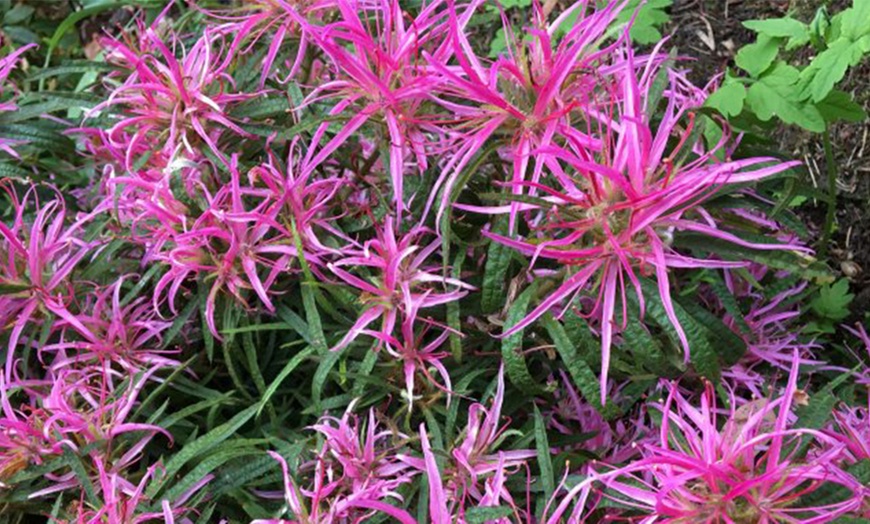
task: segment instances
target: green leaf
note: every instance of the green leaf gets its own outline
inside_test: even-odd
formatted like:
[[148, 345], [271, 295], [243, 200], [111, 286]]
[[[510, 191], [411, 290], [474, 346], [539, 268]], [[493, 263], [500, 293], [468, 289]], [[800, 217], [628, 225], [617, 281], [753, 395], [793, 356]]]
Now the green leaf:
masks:
[[215, 428], [211, 431], [186, 444], [166, 462], [165, 473], [160, 479], [152, 483], [146, 490], [148, 497], [153, 499], [161, 490], [167, 481], [173, 479], [183, 466], [192, 460], [211, 451], [231, 436], [256, 414], [260, 404], [254, 404], [234, 416], [227, 422]]
[[379, 383], [380, 379], [372, 375], [372, 371], [377, 363], [379, 353], [376, 349], [378, 343], [376, 340], [372, 345], [371, 349], [367, 351], [360, 365], [358, 372], [358, 376], [353, 385], [352, 394], [355, 397], [363, 397], [366, 390], [366, 386], [375, 383]]
[[507, 44], [505, 31], [503, 27], [497, 30], [494, 37], [490, 44], [489, 57], [492, 58], [497, 58], [500, 54], [504, 53], [507, 48]]
[[3, 18], [3, 25], [16, 25], [27, 21], [35, 11], [35, 8], [27, 5], [23, 3], [19, 3], [6, 12]]
[[723, 323], [722, 320], [693, 301], [678, 300], [681, 307], [694, 319], [696, 323], [704, 332], [707, 339], [713, 347], [720, 360], [724, 361], [726, 365], [731, 366], [737, 363], [747, 350], [747, 345], [744, 339]]
[[846, 38], [841, 38], [828, 45], [828, 48], [815, 57], [811, 62], [801, 73], [802, 97], [810, 99], [814, 102], [819, 102], [826, 98], [834, 87], [844, 76], [849, 67], [857, 64], [863, 56], [864, 52], [861, 45]]
[[229, 113], [231, 117], [241, 119], [260, 119], [280, 115], [285, 115], [289, 113], [291, 109], [288, 99], [285, 97], [260, 97], [241, 103], [232, 109]]
[[805, 44], [810, 40], [808, 25], [790, 17], [762, 20], [751, 20], [743, 22], [744, 26], [758, 33], [774, 38], [790, 38], [786, 49], [792, 49]]
[[742, 112], [746, 96], [746, 89], [743, 84], [736, 82], [726, 82], [724, 85], [708, 97], [704, 105], [715, 109], [724, 116], [729, 117], [736, 116]]
[[[795, 252], [786, 250], [760, 250], [742, 246], [720, 239], [699, 233], [683, 232], [676, 232], [675, 237], [675, 245], [695, 250], [701, 253], [714, 253], [726, 260], [737, 261], [746, 260], [764, 264], [773, 268], [787, 270], [806, 279], [813, 280], [817, 282], [830, 282], [831, 278], [829, 270], [824, 264]], [[761, 242], [760, 238], [743, 233], [738, 235], [754, 242]]]
[[294, 220], [292, 220], [291, 225], [293, 236], [293, 240], [299, 256], [297, 258], [303, 271], [304, 279], [300, 287], [303, 301], [303, 305], [305, 312], [312, 344], [319, 352], [326, 352], [328, 348], [316, 302], [316, 281], [305, 258], [301, 239]]
[[849, 284], [848, 280], [844, 278], [831, 285], [825, 285], [819, 289], [819, 296], [812, 301], [811, 306], [813, 312], [822, 317], [836, 321], [842, 320], [849, 316], [850, 312], [849, 307], [854, 298], [853, 294], [849, 293]]
[[315, 352], [315, 348], [308, 346], [292, 357], [282, 369], [263, 394], [257, 412], [258, 417], [265, 406], [278, 389], [283, 381], [305, 360]]
[[[510, 248], [498, 242], [490, 242], [488, 247], [481, 292], [481, 308], [484, 313], [492, 313], [504, 307], [506, 285], [505, 282], [512, 255]], [[502, 216], [496, 219], [493, 228], [493, 232], [502, 235], [507, 234], [508, 222], [507, 218]]]
[[577, 354], [576, 348], [562, 325], [548, 313], [543, 316], [541, 321], [548, 333], [559, 355], [567, 369], [574, 383], [582, 395], [589, 403], [602, 411], [612, 411], [613, 406], [608, 403], [607, 409], [601, 409], [600, 402], [600, 386], [598, 378], [585, 360]]
[[[503, 339], [501, 349], [506, 371], [512, 383], [525, 393], [532, 395], [544, 391], [531, 375], [527, 366], [523, 352], [523, 330]], [[507, 314], [504, 329], [506, 331], [523, 319], [531, 299], [537, 291], [537, 286], [534, 281], [528, 288], [521, 293], [510, 307]]]
[[221, 395], [191, 404], [186, 405], [185, 407], [172, 413], [159, 421], [159, 425], [164, 429], [172, 428], [174, 425], [198, 412], [226, 403], [230, 397], [232, 393], [225, 393]]
[[231, 460], [242, 457], [260, 455], [262, 451], [253, 446], [249, 441], [245, 440], [238, 442], [231, 442], [232, 446], [227, 446], [211, 454], [190, 471], [190, 472], [177, 482], [173, 484], [171, 489], [168, 489], [162, 498], [174, 501], [206, 476], [210, 474], [218, 468]]
[[119, 8], [128, 5], [133, 5], [139, 7], [157, 6], [161, 4], [148, 0], [118, 0], [97, 3], [80, 10], [72, 13], [59, 24], [51, 38], [48, 41], [45, 66], [47, 67], [54, 49], [59, 45], [61, 40], [68, 31], [74, 28], [76, 24], [80, 21], [98, 14], [108, 9]]
[[317, 368], [313, 377], [312, 386], [312, 395], [311, 400], [313, 407], [318, 408], [322, 398], [322, 393], [327, 379], [332, 369], [348, 349], [348, 346], [336, 351], [317, 352], [321, 353], [321, 361]]
[[58, 77], [85, 73], [100, 72], [104, 73], [114, 71], [119, 68], [109, 63], [86, 60], [74, 60], [65, 63], [62, 65], [43, 69], [36, 71], [29, 76], [29, 80], [36, 80], [53, 77]]
[[751, 333], [751, 329], [747, 323], [736, 299], [727, 287], [725, 282], [719, 274], [711, 272], [705, 279], [725, 310], [734, 320], [738, 328], [742, 333], [747, 334]]
[[763, 34], [758, 37], [756, 42], [743, 47], [739, 50], [735, 58], [736, 65], [745, 71], [751, 76], [757, 78], [771, 66], [777, 58], [780, 45], [783, 39], [771, 37]]
[[31, 172], [26, 170], [11, 163], [4, 162], [0, 162], [0, 178], [15, 178], [26, 179], [32, 175]]
[[[798, 417], [794, 427], [808, 429], [820, 429], [826, 425], [831, 418], [833, 412], [838, 400], [834, 394], [833, 391], [851, 377], [852, 373], [842, 373], [827, 384], [821, 390], [810, 396], [809, 400], [806, 405], [800, 405], [795, 408], [796, 413]], [[801, 456], [805, 454], [812, 442], [812, 438], [805, 438], [801, 446], [799, 454]]]
[[[706, 329], [689, 314], [678, 301], [672, 298], [672, 302], [675, 316], [684, 332], [690, 348], [690, 361], [697, 372], [702, 376], [714, 382], [718, 380], [721, 370], [718, 353], [712, 346]], [[682, 349], [682, 345], [676, 330], [669, 318], [659, 295], [658, 288], [655, 284], [643, 278], [641, 283], [646, 301], [646, 313], [659, 327], [663, 329], [675, 347]]]
[[487, 506], [485, 507], [474, 507], [470, 508], [465, 511], [465, 517], [464, 521], [468, 524], [485, 524], [500, 520], [513, 515], [513, 511], [510, 507], [504, 506]]
[[870, 0], [853, 0], [853, 6], [849, 9], [843, 11], [840, 17], [841, 23], [841, 35], [846, 38], [855, 41], [870, 33]]
[[633, 42], [643, 45], [654, 44], [662, 40], [662, 35], [659, 29], [670, 20], [667, 10], [673, 4], [673, 0], [647, 0], [643, 2], [639, 0], [630, 0], [617, 17], [613, 26], [628, 24], [634, 18], [629, 34]]
[[68, 465], [78, 480], [79, 484], [83, 489], [88, 501], [92, 504], [99, 504], [99, 497], [97, 497], [95, 487], [91, 479], [86, 470], [84, 462], [77, 452], [65, 446], [63, 453]]
[[540, 411], [537, 406], [533, 404], [535, 420], [535, 427], [534, 431], [538, 465], [540, 470], [540, 478], [543, 491], [543, 500], [549, 500], [555, 490], [555, 480], [550, 447], [547, 438], [546, 426]]
[[839, 120], [854, 123], [861, 122], [867, 119], [867, 114], [861, 106], [852, 100], [851, 94], [838, 90], [833, 90], [826, 98], [815, 105], [827, 122], [832, 123]]
[[761, 78], [749, 87], [746, 101], [761, 121], [768, 121], [775, 116], [786, 123], [798, 125], [808, 130], [819, 133], [826, 129], [824, 119], [815, 106], [807, 103], [801, 96], [796, 86], [799, 76], [797, 69], [783, 62], [779, 62]]
[[[460, 301], [455, 300], [450, 302], [446, 305], [447, 311], [447, 319], [448, 325], [451, 329], [449, 337], [449, 343], [454, 360], [458, 363], [462, 363], [462, 345]], [[466, 256], [466, 251], [463, 250], [458, 253], [455, 259], [451, 272], [452, 278], [461, 279], [462, 266]]]

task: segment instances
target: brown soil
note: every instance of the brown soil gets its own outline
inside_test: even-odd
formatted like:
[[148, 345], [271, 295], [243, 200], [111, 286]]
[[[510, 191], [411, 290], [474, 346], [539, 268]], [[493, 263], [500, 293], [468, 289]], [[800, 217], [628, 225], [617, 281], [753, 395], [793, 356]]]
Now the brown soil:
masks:
[[[692, 69], [692, 79], [701, 84], [733, 65], [734, 55], [740, 47], [753, 41], [755, 35], [741, 25], [744, 20], [784, 16], [788, 14], [805, 21], [811, 20], [821, 2], [816, 0], [676, 0], [671, 10], [672, 20], [666, 31], [671, 34], [671, 42], [681, 54], [695, 59]], [[870, 199], [870, 121], [857, 124], [839, 124], [833, 127], [832, 133], [838, 177], [837, 226], [829, 249], [828, 262], [837, 273], [850, 279], [856, 298], [853, 304], [854, 320], [863, 319], [870, 310]], [[824, 191], [826, 167], [821, 138], [789, 127], [778, 132], [780, 149], [805, 162], [813, 185]], [[857, 101], [870, 113], [870, 59], [852, 69], [839, 87], [853, 94]], [[799, 211], [812, 230], [818, 232], [823, 228], [826, 203], [809, 201]], [[835, 0], [827, 6], [830, 13], [836, 13], [850, 5], [852, 0]]]

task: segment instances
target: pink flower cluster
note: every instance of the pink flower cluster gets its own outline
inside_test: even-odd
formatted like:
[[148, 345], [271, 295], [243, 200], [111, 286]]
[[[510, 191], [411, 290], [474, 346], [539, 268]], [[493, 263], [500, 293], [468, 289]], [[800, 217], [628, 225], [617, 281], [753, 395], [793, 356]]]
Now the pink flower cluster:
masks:
[[[697, 404], [688, 399], [676, 383], [664, 384], [665, 402], [656, 406], [663, 416], [657, 437], [653, 435], [637, 444], [640, 457], [622, 466], [610, 468], [595, 465], [584, 480], [575, 485], [555, 507], [547, 522], [557, 523], [575, 502], [567, 522], [588, 522], [595, 514], [595, 506], [605, 501], [609, 518], [635, 518], [640, 522], [830, 522], [845, 516], [866, 513], [867, 487], [848, 467], [867, 455], [861, 445], [859, 433], [867, 431], [867, 422], [861, 410], [837, 413], [837, 424], [828, 431], [792, 427], [796, 421], [796, 408], [808, 402], [807, 395], [797, 387], [801, 359], [794, 351], [786, 388], [781, 394], [743, 403], [732, 395], [725, 410], [718, 406], [713, 385], [708, 383]], [[815, 504], [804, 501], [833, 488], [841, 491], [834, 499]]]
[[[600, 341], [600, 399], [582, 398], [563, 372], [554, 405], [545, 410], [553, 434], [593, 433], [585, 442], [553, 447], [600, 457], [567, 475], [536, 517], [533, 464], [541, 451], [505, 445], [516, 434], [505, 425], [505, 368], [496, 377], [491, 404], [470, 403], [465, 429], [450, 443], [428, 422], [403, 434], [374, 407], [361, 419], [352, 401], [340, 418], [324, 416], [311, 427], [314, 453], [269, 452], [281, 467], [282, 492], [255, 495], [284, 501], [281, 513], [260, 523], [357, 523], [380, 513], [406, 524], [418, 521], [405, 507], [409, 495], [427, 498], [429, 523], [465, 523], [482, 508], [507, 512], [491, 522], [779, 522], [826, 522], [845, 515], [870, 517], [868, 491], [850, 468], [870, 458], [867, 409], [838, 407], [833, 424], [817, 429], [800, 428], [796, 407], [806, 399], [798, 384], [801, 366], [821, 366], [811, 343], [790, 332], [799, 313], [789, 301], [803, 284], [767, 300], [739, 276], [768, 272], [745, 261], [694, 258], [673, 245], [676, 235], [691, 234], [752, 250], [810, 251], [788, 236], [769, 243], [742, 240], [707, 202], [724, 191], [768, 179], [796, 165], [771, 158], [731, 158], [736, 144], [726, 126], [718, 143], [709, 143], [700, 132], [708, 89], [694, 86], [659, 47], [642, 53], [633, 48], [626, 29], [613, 27], [626, 2], [576, 2], [551, 21], [536, 1], [523, 36], [508, 31], [508, 49], [494, 61], [478, 55], [470, 27], [484, 0], [431, 0], [409, 15], [396, 0], [256, 0], [236, 10], [192, 8], [206, 20], [204, 31], [188, 34], [171, 27], [172, 3], [150, 24], [138, 19], [124, 36], [102, 40], [106, 59], [113, 67], [98, 86], [108, 94], [72, 132], [99, 171], [88, 196], [89, 212], [73, 213], [57, 189], [5, 179], [0, 184], [11, 207], [9, 225], [0, 221], [0, 331], [7, 358], [0, 374], [0, 491], [38, 467], [52, 485], [29, 498], [68, 493], [78, 522], [126, 523], [193, 518], [185, 504], [213, 479], [208, 475], [172, 499], [151, 500], [150, 482], [162, 477], [161, 466], [146, 450], [172, 433], [135, 415], [145, 389], [160, 383], [185, 360], [165, 340], [178, 335], [221, 341], [233, 330], [223, 322], [234, 310], [274, 316], [289, 296], [338, 289], [333, 323], [319, 359], [339, 358], [365, 340], [401, 383], [408, 417], [442, 411], [416, 402], [434, 388], [451, 402], [463, 402], [448, 371], [448, 338], [464, 338], [462, 321], [448, 321], [447, 307], [475, 299], [480, 274], [451, 267], [449, 220], [472, 222], [505, 215], [506, 230], [487, 225], [458, 247], [464, 257], [485, 241], [507, 247], [547, 291], [500, 338], [519, 334], [547, 315], [579, 315]], [[724, 270], [728, 292], [753, 306], [744, 319], [730, 316], [721, 302], [707, 301], [748, 344], [747, 357], [725, 373], [721, 389], [707, 383], [697, 399], [672, 381], [661, 386], [664, 401], [614, 424], [599, 409], [628, 389], [611, 381], [611, 358], [636, 304], [642, 319], [651, 300], [659, 301], [688, 361], [693, 348], [676, 312], [672, 288], [683, 269]], [[121, 244], [143, 275], [155, 268], [153, 285], [109, 267], [98, 279], [88, 266], [110, 259]], [[250, 116], [262, 101], [279, 102], [299, 125], [289, 129]], [[790, 374], [784, 391], [773, 394], [758, 369], [764, 365]], [[204, 327], [175, 323], [184, 304], [201, 304]], [[0, 90], [25, 51], [25, 46], [0, 61]], [[846, 494], [835, 502], [804, 503], [833, 485]], [[477, 183], [501, 191], [493, 198], [476, 194]], [[0, 150], [17, 158], [14, 142], [0, 140]], [[644, 290], [646, 277], [654, 279], [657, 297]], [[0, 111], [16, 111], [15, 99], [0, 103]], [[776, 232], [777, 224], [757, 219], [759, 227]]]

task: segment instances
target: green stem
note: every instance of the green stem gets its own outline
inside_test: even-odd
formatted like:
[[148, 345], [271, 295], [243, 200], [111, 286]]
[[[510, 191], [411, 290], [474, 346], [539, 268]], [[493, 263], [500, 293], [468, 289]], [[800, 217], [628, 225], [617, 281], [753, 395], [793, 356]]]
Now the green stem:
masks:
[[827, 188], [828, 204], [821, 243], [819, 247], [819, 254], [822, 259], [827, 256], [832, 234], [836, 215], [837, 193], [836, 180], [837, 182], [837, 171], [834, 158], [829, 129], [826, 129], [823, 135], [823, 144], [825, 155], [825, 159], [827, 174]]

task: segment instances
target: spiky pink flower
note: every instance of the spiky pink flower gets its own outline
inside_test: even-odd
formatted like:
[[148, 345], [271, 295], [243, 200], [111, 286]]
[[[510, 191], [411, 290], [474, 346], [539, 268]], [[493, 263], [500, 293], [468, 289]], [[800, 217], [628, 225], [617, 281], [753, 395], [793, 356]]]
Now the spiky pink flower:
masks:
[[14, 384], [9, 384], [5, 378], [4, 373], [0, 370], [0, 404], [2, 404], [2, 417], [0, 417], [0, 488], [6, 488], [5, 482], [16, 473], [33, 465], [39, 465], [53, 457], [63, 453], [62, 443], [43, 430], [49, 416], [46, 411], [37, 406], [27, 405], [17, 409], [13, 408], [10, 396]]
[[[380, 332], [364, 329], [362, 333], [368, 334], [384, 343], [385, 349], [390, 355], [403, 363], [406, 387], [405, 394], [409, 412], [413, 406], [416, 373], [421, 373], [434, 385], [451, 394], [452, 386], [450, 378], [446, 368], [441, 361], [449, 353], [440, 349], [451, 333], [444, 328], [439, 335], [428, 342], [423, 339], [430, 325], [426, 324], [418, 331], [416, 327], [420, 304], [414, 301], [401, 322], [401, 335], [397, 337], [387, 336]], [[440, 376], [443, 384], [439, 384], [432, 376], [429, 371], [430, 366], [435, 369]]]
[[[701, 142], [691, 141], [695, 110], [703, 101], [696, 88], [676, 72], [667, 71], [670, 81], [666, 93], [667, 107], [657, 128], [648, 115], [648, 104], [653, 103], [652, 84], [658, 73], [657, 61], [649, 58], [646, 69], [637, 74], [632, 50], [626, 48], [610, 112], [593, 111], [589, 115], [603, 128], [600, 152], [587, 151], [588, 157], [554, 144], [547, 149], [562, 163], [549, 163], [552, 186], [520, 181], [523, 186], [535, 187], [547, 196], [540, 204], [521, 204], [532, 232], [523, 240], [484, 231], [485, 236], [529, 256], [533, 264], [540, 259], [550, 260], [564, 268], [566, 279], [524, 318], [501, 335], [510, 337], [561, 303], [571, 308], [573, 297], [592, 286], [598, 296], [593, 309], [583, 315], [599, 319], [602, 352], [601, 403], [605, 400], [612, 341], [617, 330], [616, 312], [621, 301], [623, 323], [629, 311], [625, 298], [628, 286], [633, 287], [643, 315], [645, 307], [640, 275], [655, 275], [660, 301], [682, 344], [687, 359], [690, 350], [688, 340], [676, 316], [671, 297], [670, 270], [677, 268], [738, 268], [742, 263], [690, 258], [670, 247], [675, 231], [699, 233], [754, 249], [807, 249], [795, 244], [763, 244], [748, 242], [717, 226], [715, 219], [700, 206], [725, 185], [756, 181], [780, 172], [794, 165], [765, 158], [719, 161], [716, 156], [724, 141], [708, 151]], [[490, 208], [456, 206], [462, 209], [492, 213], [508, 213], [514, 206]], [[675, 145], [669, 145], [673, 136], [681, 137]], [[688, 122], [684, 128], [681, 121], [688, 114]]]
[[[592, 453], [610, 463], [624, 463], [638, 454], [638, 444], [648, 437], [651, 432], [644, 420], [644, 411], [636, 415], [627, 414], [622, 418], [609, 422], [600, 411], [600, 405], [595, 405], [596, 400], [583, 398], [564, 371], [560, 370], [562, 385], [555, 393], [556, 401], [548, 406], [548, 426], [565, 435], [590, 434], [589, 438], [570, 447]], [[624, 385], [613, 386], [607, 397], [617, 405], [624, 396], [621, 392]]]
[[297, 159], [298, 140], [292, 140], [286, 160], [286, 167], [282, 170], [277, 167], [277, 161], [271, 154], [269, 161], [252, 169], [247, 175], [251, 184], [260, 183], [270, 191], [277, 217], [289, 230], [290, 226], [298, 235], [306, 258], [342, 254], [342, 249], [325, 243], [328, 238], [348, 244], [353, 242], [339, 228], [332, 225], [337, 217], [329, 210], [335, 203], [337, 193], [347, 185], [346, 180], [336, 176], [313, 177], [311, 173], [304, 175]]
[[[530, 26], [521, 37], [514, 35], [506, 18], [504, 23], [508, 42], [507, 54], [489, 63], [474, 54], [464, 27], [473, 11], [484, 2], [473, 0], [463, 15], [456, 14], [455, 1], [449, 3], [449, 41], [454, 55], [427, 56], [431, 66], [446, 78], [438, 86], [438, 101], [457, 120], [450, 132], [451, 147], [441, 175], [430, 195], [430, 203], [443, 185], [437, 217], [444, 213], [457, 179], [473, 157], [491, 141], [503, 144], [501, 149], [512, 163], [511, 188], [514, 195], [537, 192], [534, 186], [523, 186], [532, 165], [530, 180], [536, 184], [542, 179], [545, 166], [559, 159], [548, 147], [559, 143], [578, 154], [599, 147], [599, 141], [591, 135], [593, 125], [586, 113], [611, 100], [595, 98], [607, 93], [596, 89], [604, 80], [610, 56], [619, 43], [604, 45], [606, 30], [625, 6], [624, 2], [609, 2], [601, 9], [590, 8], [589, 1], [576, 2], [548, 25], [541, 4], [535, 3], [531, 9]], [[555, 32], [572, 16], [576, 19], [566, 35], [557, 41]], [[519, 204], [511, 203], [510, 228], [513, 231]]]
[[[0, 96], [2, 96], [7, 82], [8, 76], [16, 66], [24, 53], [37, 46], [34, 43], [23, 46], [7, 55], [0, 58]], [[18, 154], [13, 148], [14, 145], [24, 143], [24, 141], [16, 139], [10, 139], [0, 135], [0, 151], [4, 151], [11, 156], [16, 158], [20, 158]], [[14, 97], [10, 100], [5, 100], [0, 97], [0, 113], [7, 112], [12, 112], [18, 110]], [[14, 84], [11, 88], [15, 89]]]
[[[814, 357], [814, 351], [819, 345], [801, 338], [796, 323], [801, 313], [794, 300], [806, 287], [806, 283], [802, 283], [783, 291], [768, 299], [745, 283], [731, 271], [725, 271], [725, 283], [734, 297], [751, 302], [748, 312], [739, 319], [727, 313], [722, 305], [718, 304], [725, 324], [742, 337], [746, 343], [747, 350], [739, 362], [728, 369], [723, 370], [723, 378], [733, 387], [745, 387], [756, 398], [765, 397], [762, 388], [764, 380], [761, 365], [787, 371], [790, 367], [793, 353], [797, 350], [801, 358], [801, 365], [827, 367], [824, 362]], [[749, 267], [749, 272], [759, 280], [768, 272], [767, 268]]]
[[[131, 490], [126, 487], [130, 483], [118, 474], [108, 471], [102, 463], [96, 462], [100, 502], [100, 506], [95, 508], [90, 507], [84, 503], [77, 504], [77, 512], [75, 518], [68, 520], [53, 520], [58, 524], [92, 524], [96, 523], [115, 524], [137, 524], [151, 522], [160, 522], [164, 524], [174, 524], [176, 518], [184, 515], [191, 510], [182, 506], [188, 498], [213, 479], [213, 475], [207, 475], [173, 501], [163, 499], [159, 505], [159, 509], [151, 509], [153, 506], [144, 491], [160, 469], [159, 464], [150, 466], [135, 487]], [[181, 522], [190, 522], [187, 518]]]
[[183, 157], [200, 160], [199, 141], [219, 159], [225, 161], [226, 157], [217, 144], [223, 129], [230, 130], [236, 137], [250, 136], [228, 116], [227, 111], [234, 104], [258, 95], [258, 93], [229, 93], [233, 86], [233, 79], [227, 72], [230, 62], [225, 52], [226, 46], [220, 35], [208, 30], [187, 50], [182, 50], [183, 57], [179, 59], [171, 48], [183, 47], [181, 41], [172, 35], [169, 47], [153, 28], [145, 28], [138, 43], [126, 44], [118, 40], [108, 39], [103, 43], [109, 51], [108, 58], [128, 70], [128, 75], [119, 86], [113, 89], [109, 99], [92, 109], [90, 115], [110, 110], [119, 112], [119, 119], [110, 129], [107, 136], [112, 145], [126, 151], [125, 168], [132, 171], [135, 161], [134, 154], [145, 151], [160, 158], [154, 164], [164, 167]]
[[[864, 325], [860, 322], [855, 324], [855, 328], [844, 326], [845, 329], [857, 338], [864, 347], [864, 353], [859, 358], [859, 360], [866, 362], [866, 359], [870, 359], [870, 338]], [[870, 387], [870, 366], [862, 366], [856, 378], [857, 383]]]
[[444, 30], [442, 0], [436, 0], [424, 6], [414, 20], [408, 21], [397, 0], [379, 0], [372, 2], [354, 1], [337, 3], [340, 19], [323, 27], [313, 27], [309, 29], [313, 39], [334, 65], [335, 77], [317, 87], [306, 99], [306, 104], [329, 98], [340, 98], [327, 114], [334, 117], [353, 110], [352, 115], [329, 141], [318, 148], [330, 126], [329, 122], [322, 124], [313, 135], [311, 148], [304, 162], [303, 174], [308, 173], [324, 162], [367, 123], [378, 124], [379, 140], [389, 146], [389, 173], [396, 213], [401, 216], [406, 205], [403, 196], [405, 164], [408, 153], [413, 154], [420, 173], [428, 168], [426, 131], [438, 133], [438, 129], [421, 112], [421, 104], [429, 99], [431, 91], [440, 81], [440, 77], [418, 63], [421, 49], [429, 47], [440, 56], [447, 51], [446, 47], [435, 49]]
[[171, 326], [171, 322], [159, 320], [152, 306], [145, 297], [137, 297], [126, 304], [122, 304], [121, 290], [125, 278], [120, 278], [113, 285], [95, 292], [89, 296], [90, 302], [81, 308], [87, 313], [77, 315], [78, 320], [93, 335], [89, 338], [86, 333], [80, 333], [72, 326], [60, 341], [44, 346], [41, 351], [55, 354], [46, 370], [54, 374], [63, 368], [89, 366], [115, 366], [120, 370], [132, 374], [140, 373], [154, 366], [175, 367], [181, 365], [178, 361], [166, 356], [178, 352], [173, 350], [162, 350], [162, 333]]
[[[75, 298], [70, 280], [71, 272], [96, 244], [82, 239], [81, 230], [91, 217], [85, 216], [68, 225], [64, 202], [60, 196], [44, 204], [39, 203], [35, 187], [31, 186], [21, 199], [9, 180], [0, 180], [0, 186], [6, 193], [12, 206], [13, 222], [10, 227], [0, 221], [0, 284], [9, 291], [0, 296], [0, 326], [8, 336], [5, 372], [11, 378], [21, 336], [29, 325], [53, 315], [73, 326], [90, 341], [96, 337], [70, 309]], [[28, 222], [26, 212], [35, 212], [32, 222]]]
[[501, 425], [501, 412], [504, 399], [504, 370], [503, 365], [498, 373], [496, 391], [492, 401], [492, 405], [488, 408], [478, 403], [472, 404], [468, 412], [468, 421], [464, 434], [464, 438], [460, 445], [452, 450], [452, 456], [470, 478], [472, 487], [479, 476], [494, 472], [499, 467], [517, 467], [536, 455], [533, 450], [520, 450], [500, 451], [496, 454], [492, 452], [506, 428]]
[[299, 487], [290, 476], [290, 469], [285, 459], [276, 452], [268, 453], [281, 464], [284, 482], [284, 497], [292, 517], [289, 521], [276, 519], [255, 521], [260, 524], [320, 524], [362, 522], [374, 513], [383, 513], [393, 517], [403, 524], [411, 524], [417, 522], [408, 513], [388, 503], [387, 499], [402, 500], [397, 488], [409, 482], [415, 473], [396, 453], [396, 438], [400, 443], [408, 438], [389, 430], [379, 430], [374, 411], [370, 410], [365, 429], [352, 413], [354, 401], [341, 418], [324, 417], [312, 428], [324, 437], [323, 445], [312, 464], [303, 464], [298, 473], [302, 475], [310, 472], [312, 477], [309, 484]]
[[[659, 442], [642, 445], [642, 458], [622, 467], [596, 472], [573, 488], [546, 522], [553, 524], [564, 515], [573, 497], [587, 493], [591, 485], [598, 483], [604, 487], [603, 496], [611, 499], [627, 514], [640, 514], [643, 522], [692, 522], [713, 524], [723, 522], [829, 522], [856, 509], [861, 503], [861, 485], [838, 465], [844, 446], [821, 431], [793, 427], [795, 420], [794, 407], [805, 395], [797, 389], [799, 358], [795, 351], [787, 386], [780, 397], [769, 399], [760, 399], [737, 408], [733, 400], [724, 423], [716, 404], [716, 393], [709, 383], [701, 397], [699, 408], [685, 398], [676, 385], [670, 383], [667, 401], [660, 408], [663, 414]], [[822, 504], [803, 504], [801, 499], [822, 488], [836, 486], [845, 490], [845, 496]], [[580, 522], [585, 508], [576, 506], [569, 522]], [[808, 439], [814, 446], [812, 453], [801, 452], [801, 439]]]
[[[408, 318], [414, 319], [417, 311], [457, 300], [467, 294], [473, 287], [457, 279], [441, 275], [441, 267], [429, 261], [440, 245], [440, 240], [436, 239], [425, 245], [419, 244], [429, 232], [424, 228], [416, 227], [404, 234], [398, 234], [393, 217], [385, 217], [377, 232], [377, 238], [366, 242], [363, 247], [328, 265], [329, 269], [344, 282], [362, 291], [359, 301], [366, 307], [359, 318], [333, 350], [342, 349], [363, 333], [370, 324], [380, 319], [381, 325], [378, 332], [383, 340], [391, 340], [397, 321]], [[344, 268], [370, 268], [370, 280], [357, 276]], [[454, 290], [442, 291], [441, 287], [450, 287]]]
[[289, 63], [288, 71], [285, 78], [278, 77], [278, 82], [285, 83], [296, 76], [302, 66], [308, 50], [312, 25], [338, 9], [339, 2], [335, 0], [251, 0], [237, 9], [230, 9], [206, 11], [210, 16], [222, 22], [216, 29], [234, 37], [228, 54], [250, 54], [255, 45], [264, 41], [268, 42], [267, 52], [262, 59], [262, 67], [260, 87], [263, 88], [267, 79], [271, 77], [276, 77], [279, 70], [276, 61], [283, 47], [290, 41], [297, 40], [295, 56]]
[[[252, 290], [268, 311], [275, 311], [268, 291], [276, 278], [288, 268], [291, 260], [298, 255], [287, 227], [278, 221], [279, 206], [274, 203], [272, 192], [242, 183], [234, 158], [229, 161], [230, 183], [223, 186], [213, 195], [205, 194], [205, 210], [182, 231], [174, 232], [167, 249], [153, 255], [157, 259], [170, 265], [169, 270], [156, 285], [154, 295], [155, 306], [165, 291], [171, 308], [175, 312], [175, 297], [184, 282], [191, 277], [202, 276], [210, 287], [206, 300], [206, 322], [212, 334], [219, 337], [214, 318], [217, 298], [220, 291], [227, 291], [241, 304], [247, 307], [248, 301], [243, 291]], [[261, 277], [260, 272], [264, 268], [266, 277]]]
[[[508, 490], [504, 488], [505, 482], [519, 470], [526, 467], [526, 461], [536, 455], [535, 451], [526, 449], [512, 450], [497, 449], [502, 441], [505, 428], [501, 426], [501, 410], [504, 397], [504, 371], [502, 367], [498, 373], [497, 385], [492, 405], [488, 408], [476, 402], [469, 409], [469, 418], [461, 442], [450, 451], [450, 459], [444, 471], [440, 471], [431, 448], [425, 426], [419, 426], [424, 460], [405, 456], [401, 458], [426, 474], [429, 485], [429, 500], [430, 522], [448, 524], [455, 522], [465, 523], [465, 511], [473, 507], [504, 506], [511, 507], [518, 520], [530, 522], [530, 516], [516, 506]], [[498, 520], [499, 524], [510, 522], [510, 520]], [[525, 513], [524, 520], [519, 516]]]

